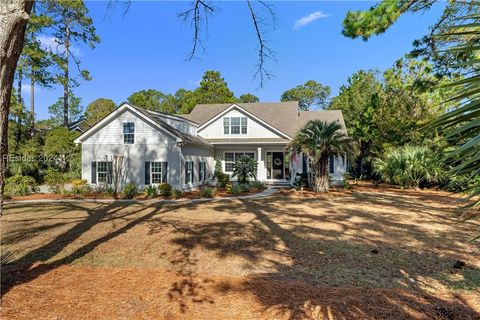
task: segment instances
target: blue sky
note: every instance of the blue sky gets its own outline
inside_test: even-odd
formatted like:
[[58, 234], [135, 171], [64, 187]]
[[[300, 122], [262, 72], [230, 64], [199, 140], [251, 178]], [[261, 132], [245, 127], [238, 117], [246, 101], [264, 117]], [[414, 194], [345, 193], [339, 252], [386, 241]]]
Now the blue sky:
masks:
[[[368, 42], [346, 38], [341, 35], [342, 22], [347, 10], [368, 9], [375, 2], [359, 1], [342, 1], [272, 2], [278, 19], [277, 29], [266, 34], [279, 62], [268, 61], [267, 69], [275, 76], [259, 89], [259, 81], [253, 78], [257, 56], [256, 49], [256, 37], [245, 2], [214, 2], [218, 12], [210, 18], [205, 52], [200, 51], [196, 59], [186, 62], [186, 56], [191, 48], [192, 30], [177, 18], [177, 13], [187, 9], [191, 3], [186, 1], [168, 2], [133, 1], [126, 15], [122, 15], [123, 7], [118, 3], [114, 9], [107, 10], [107, 2], [94, 1], [86, 3], [102, 41], [94, 50], [78, 44], [75, 49], [82, 62], [82, 67], [88, 69], [93, 77], [91, 81], [80, 81], [80, 86], [73, 91], [82, 99], [83, 106], [100, 97], [110, 98], [117, 103], [125, 101], [130, 94], [138, 90], [152, 88], [167, 93], [174, 93], [178, 88], [195, 89], [205, 70], [219, 70], [237, 96], [249, 92], [259, 96], [262, 102], [279, 101], [281, 92], [311, 79], [332, 87], [332, 95], [337, 94], [339, 88], [351, 74], [360, 69], [374, 69], [383, 70], [389, 67], [412, 48], [412, 41], [427, 33], [428, 27], [436, 21], [441, 13], [442, 5], [437, 5], [424, 14], [402, 16], [398, 22], [383, 35], [371, 38]], [[36, 89], [36, 108], [38, 119], [48, 118], [48, 106], [54, 103], [62, 93], [61, 87], [51, 89]], [[24, 98], [28, 105], [28, 90], [25, 84]], [[49, 42], [46, 35], [44, 41]]]

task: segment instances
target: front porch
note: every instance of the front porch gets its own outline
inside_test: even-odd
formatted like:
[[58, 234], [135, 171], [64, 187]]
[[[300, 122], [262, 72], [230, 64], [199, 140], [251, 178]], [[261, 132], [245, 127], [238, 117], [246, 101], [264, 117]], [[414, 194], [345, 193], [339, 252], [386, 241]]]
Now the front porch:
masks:
[[[245, 155], [254, 158], [258, 163], [257, 179], [265, 182], [269, 184], [279, 184], [292, 185], [296, 176], [304, 172], [308, 172], [310, 166], [302, 154], [291, 154], [286, 149], [288, 143], [279, 143], [277, 144], [215, 144], [214, 155], [214, 159], [220, 159], [222, 164], [222, 169], [224, 173], [232, 175], [235, 161], [241, 156]], [[332, 157], [329, 162], [329, 172], [332, 182], [338, 182], [342, 180], [346, 170], [346, 161], [344, 157]]]
[[287, 144], [267, 145], [232, 145], [215, 145], [215, 150], [214, 155], [215, 159], [221, 158], [223, 172], [232, 175], [235, 161], [241, 156], [245, 155], [254, 158], [258, 163], [257, 179], [268, 183], [279, 182], [284, 182], [288, 185], [296, 173], [301, 173], [302, 165], [301, 157], [292, 157], [286, 149]]

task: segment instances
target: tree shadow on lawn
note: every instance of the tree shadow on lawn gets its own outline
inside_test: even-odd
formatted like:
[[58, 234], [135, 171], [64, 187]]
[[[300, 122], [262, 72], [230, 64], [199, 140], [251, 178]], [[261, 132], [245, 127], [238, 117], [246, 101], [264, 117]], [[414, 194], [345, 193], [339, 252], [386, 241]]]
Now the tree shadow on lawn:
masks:
[[[447, 297], [435, 296], [435, 287], [439, 285], [448, 288], [456, 287], [473, 289], [480, 284], [480, 270], [468, 264], [462, 272], [463, 279], [456, 281], [449, 279], [449, 272], [456, 259], [468, 259], [471, 252], [459, 248], [444, 252], [439, 248], [426, 249], [430, 243], [437, 243], [442, 240], [435, 233], [427, 234], [419, 227], [410, 223], [403, 223], [390, 217], [381, 219], [374, 211], [335, 208], [326, 210], [326, 214], [319, 216], [303, 210], [292, 211], [292, 205], [315, 207], [326, 203], [316, 199], [297, 199], [276, 197], [258, 200], [245, 200], [218, 203], [213, 206], [214, 210], [236, 216], [253, 215], [248, 223], [225, 222], [188, 224], [180, 221], [166, 221], [161, 218], [151, 221], [152, 233], [168, 224], [173, 227], [177, 236], [172, 242], [179, 247], [180, 256], [174, 263], [188, 269], [183, 280], [171, 288], [179, 293], [170, 299], [179, 303], [183, 312], [188, 308], [189, 302], [208, 301], [210, 297], [205, 297], [202, 283], [212, 281], [195, 271], [197, 262], [190, 261], [190, 255], [198, 248], [216, 253], [219, 260], [240, 256], [252, 265], [269, 265], [264, 268], [253, 269], [242, 283], [216, 283], [218, 292], [234, 291], [254, 294], [260, 304], [275, 317], [287, 316], [292, 319], [301, 318], [329, 318], [360, 319], [367, 318], [384, 319], [388, 318], [403, 319], [419, 318], [430, 319], [479, 319], [479, 315], [463, 297], [455, 293]], [[322, 223], [336, 223], [338, 228], [322, 228]], [[309, 225], [310, 220], [318, 220], [315, 226]], [[387, 197], [380, 203], [394, 200]], [[380, 250], [378, 254], [373, 253], [372, 249]], [[358, 219], [351, 223], [350, 218]]]
[[[120, 212], [129, 206], [125, 204], [112, 202], [105, 205], [100, 205], [93, 209], [88, 208], [72, 203], [63, 203], [62, 206], [67, 206], [67, 210], [62, 210], [62, 212], [69, 211], [84, 211], [88, 216], [52, 240], [45, 244], [29, 252], [9, 265], [2, 267], [1, 274], [1, 291], [2, 295], [6, 294], [10, 289], [17, 285], [29, 282], [50, 271], [60, 266], [69, 264], [91, 252], [98, 246], [126, 232], [137, 225], [159, 214], [163, 214], [180, 208], [186, 205], [173, 205], [155, 206], [154, 204], [147, 206], [142, 206], [137, 210], [132, 211], [128, 210]], [[89, 242], [60, 259], [54, 260], [50, 262], [46, 262], [62, 252], [67, 246], [73, 243], [80, 237], [98, 224], [110, 221], [114, 222], [117, 220], [123, 220], [126, 224]], [[18, 235], [14, 235], [9, 241], [15, 240]], [[64, 224], [65, 225], [72, 223], [69, 219]], [[39, 232], [38, 227], [33, 232]], [[15, 206], [17, 209], [23, 206]], [[147, 211], [143, 215], [141, 211]], [[134, 216], [140, 214], [139, 218]], [[62, 224], [56, 224], [57, 227]]]

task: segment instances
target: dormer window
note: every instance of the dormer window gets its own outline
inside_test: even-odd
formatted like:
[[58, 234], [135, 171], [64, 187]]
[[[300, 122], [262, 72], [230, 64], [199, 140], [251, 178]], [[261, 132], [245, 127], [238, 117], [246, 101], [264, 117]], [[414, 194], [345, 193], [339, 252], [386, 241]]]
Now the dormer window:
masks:
[[124, 144], [134, 144], [134, 140], [135, 124], [132, 122], [125, 122], [127, 123], [123, 123], [123, 130]]
[[247, 117], [224, 117], [224, 134], [229, 135], [229, 134], [233, 135], [238, 134], [247, 134]]

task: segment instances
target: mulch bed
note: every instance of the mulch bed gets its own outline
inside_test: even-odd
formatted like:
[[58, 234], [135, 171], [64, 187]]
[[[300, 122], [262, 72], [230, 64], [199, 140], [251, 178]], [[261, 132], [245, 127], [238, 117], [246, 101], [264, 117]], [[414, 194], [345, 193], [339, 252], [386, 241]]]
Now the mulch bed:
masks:
[[[365, 287], [344, 287], [314, 286], [307, 283], [247, 277], [196, 276], [182, 275], [158, 269], [122, 268], [102, 268], [79, 266], [62, 266], [52, 269], [45, 269], [32, 280], [13, 287], [2, 296], [1, 319], [87, 319], [450, 319], [467, 320], [480, 319], [479, 309], [474, 310], [471, 306], [475, 306], [474, 296], [467, 293], [453, 296], [445, 294], [428, 295], [401, 289], [384, 289]], [[16, 273], [17, 282], [20, 273], [29, 278], [29, 271], [16, 269], [4, 270], [4, 285], [8, 285], [8, 274]]]
[[[87, 194], [79, 196], [58, 194], [48, 193], [37, 193], [24, 196], [17, 196], [5, 201], [8, 202], [26, 200], [50, 200], [73, 199], [112, 199], [110, 200], [119, 199], [124, 199], [120, 197], [115, 198], [111, 196], [107, 195], [99, 194]], [[239, 196], [250, 195], [258, 193], [263, 191], [265, 189], [252, 189], [252, 190], [238, 194], [234, 194], [228, 193], [224, 190], [217, 191], [213, 197], [214, 198], [232, 197]], [[200, 190], [193, 190], [195, 191], [185, 192], [177, 199], [198, 199], [205, 198], [200, 195]], [[150, 200], [154, 199], [163, 200], [173, 200], [178, 198], [170, 197], [157, 196], [150, 199], [143, 195], [139, 195], [133, 200]]]

